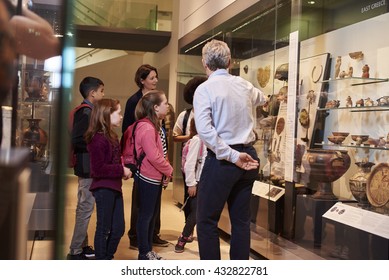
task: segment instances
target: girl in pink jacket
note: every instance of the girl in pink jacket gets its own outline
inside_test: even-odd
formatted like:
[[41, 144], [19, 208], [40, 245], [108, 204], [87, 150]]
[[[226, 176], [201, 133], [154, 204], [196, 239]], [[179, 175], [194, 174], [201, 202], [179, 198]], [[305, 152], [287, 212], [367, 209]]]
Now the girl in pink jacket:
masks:
[[135, 131], [135, 147], [138, 155], [145, 154], [140, 167], [134, 176], [134, 182], [138, 187], [138, 195], [139, 211], [137, 224], [138, 247], [139, 251], [138, 260], [158, 260], [162, 259], [159, 255], [152, 250], [152, 246], [153, 234], [157, 209], [160, 207], [162, 187], [166, 185], [172, 176], [173, 169], [167, 159], [167, 151], [165, 137], [161, 122], [168, 112], [168, 102], [164, 92], [157, 90], [152, 90], [145, 94], [138, 103], [135, 110], [135, 116], [138, 121]]

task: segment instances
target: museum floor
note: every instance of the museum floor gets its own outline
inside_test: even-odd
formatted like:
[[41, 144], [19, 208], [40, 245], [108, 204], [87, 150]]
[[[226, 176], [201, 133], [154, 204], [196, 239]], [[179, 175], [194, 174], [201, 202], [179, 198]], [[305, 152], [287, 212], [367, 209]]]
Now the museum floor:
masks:
[[[193, 243], [187, 244], [183, 253], [174, 253], [174, 246], [183, 226], [184, 220], [184, 216], [175, 202], [173, 201], [172, 186], [170, 186], [162, 193], [161, 230], [161, 237], [169, 242], [169, 247], [157, 247], [153, 249], [165, 259], [172, 260], [199, 260], [197, 239]], [[253, 252], [251, 259], [299, 260], [304, 259], [323, 259], [320, 256], [280, 237], [276, 236], [265, 230], [256, 232], [259, 234], [252, 234], [252, 244], [255, 244], [258, 252]], [[73, 229], [76, 203], [77, 177], [69, 175], [68, 185], [66, 189], [65, 220], [65, 226], [63, 250], [65, 260]], [[49, 237], [42, 240], [28, 240], [27, 259], [38, 260], [46, 260], [51, 258], [51, 249], [53, 244]], [[129, 249], [129, 241], [126, 235], [122, 237], [115, 258], [118, 260], [137, 260], [138, 251]], [[132, 181], [126, 181], [123, 186], [123, 190], [125, 207], [126, 231], [128, 230], [130, 213], [130, 208]], [[222, 233], [221, 244], [221, 253], [223, 261], [229, 259], [228, 253], [229, 249], [228, 236]], [[88, 233], [90, 240], [93, 240], [96, 218], [93, 213]]]

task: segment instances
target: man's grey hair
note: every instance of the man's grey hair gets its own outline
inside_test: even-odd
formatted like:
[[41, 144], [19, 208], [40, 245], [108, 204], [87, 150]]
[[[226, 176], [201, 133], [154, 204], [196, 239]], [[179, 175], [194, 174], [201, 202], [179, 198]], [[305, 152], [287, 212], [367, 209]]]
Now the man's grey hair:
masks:
[[212, 71], [214, 71], [218, 69], [227, 69], [229, 66], [231, 57], [231, 53], [229, 48], [227, 44], [225, 42], [213, 39], [205, 44], [202, 50], [202, 55], [205, 65]]

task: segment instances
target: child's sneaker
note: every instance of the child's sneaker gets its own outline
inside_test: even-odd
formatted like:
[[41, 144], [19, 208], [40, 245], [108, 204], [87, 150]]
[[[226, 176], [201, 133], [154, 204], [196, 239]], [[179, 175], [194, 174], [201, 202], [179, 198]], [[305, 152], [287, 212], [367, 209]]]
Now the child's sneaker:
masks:
[[187, 242], [188, 238], [189, 237], [184, 237], [181, 235], [178, 239], [178, 241], [176, 245], [175, 246], [175, 252], [178, 253], [182, 253], [184, 250], [184, 248]]
[[187, 239], [186, 243], [190, 243], [194, 241], [194, 237], [192, 233]]

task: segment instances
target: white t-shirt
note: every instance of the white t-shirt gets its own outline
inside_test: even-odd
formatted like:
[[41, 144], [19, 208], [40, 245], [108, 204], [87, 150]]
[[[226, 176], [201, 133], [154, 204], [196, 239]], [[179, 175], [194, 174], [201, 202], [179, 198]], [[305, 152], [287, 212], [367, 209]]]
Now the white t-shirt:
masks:
[[[186, 109], [179, 114], [179, 115], [174, 126], [173, 131], [173, 137], [176, 136], [184, 135], [183, 130], [183, 123], [184, 117], [186, 113]], [[189, 135], [190, 133], [190, 124], [191, 120], [194, 116], [193, 109], [192, 109], [189, 115], [185, 131], [185, 135]]]

